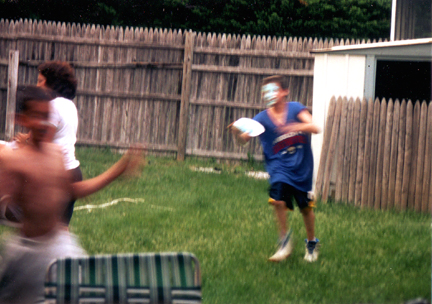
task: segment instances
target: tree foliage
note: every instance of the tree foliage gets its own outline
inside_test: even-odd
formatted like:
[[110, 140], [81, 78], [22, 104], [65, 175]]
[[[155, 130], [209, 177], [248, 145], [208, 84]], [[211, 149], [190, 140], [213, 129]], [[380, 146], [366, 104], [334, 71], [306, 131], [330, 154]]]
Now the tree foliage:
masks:
[[235, 0], [126, 0], [54, 0], [0, 0], [0, 18], [15, 19], [24, 18], [89, 24], [90, 23], [105, 25], [155, 27], [183, 29], [191, 29], [195, 31], [207, 32], [280, 36], [326, 37], [339, 38], [388, 38], [390, 30], [391, 0]]

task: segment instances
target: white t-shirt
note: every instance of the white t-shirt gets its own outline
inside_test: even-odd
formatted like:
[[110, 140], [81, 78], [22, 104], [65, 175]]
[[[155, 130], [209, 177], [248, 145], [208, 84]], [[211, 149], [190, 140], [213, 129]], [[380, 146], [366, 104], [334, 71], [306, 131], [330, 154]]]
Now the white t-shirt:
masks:
[[78, 167], [80, 163], [75, 156], [75, 150], [76, 136], [78, 125], [78, 114], [76, 106], [71, 100], [61, 97], [57, 97], [50, 102], [51, 105], [50, 122], [57, 128], [54, 137], [53, 142], [61, 146], [64, 155], [65, 169], [70, 170]]

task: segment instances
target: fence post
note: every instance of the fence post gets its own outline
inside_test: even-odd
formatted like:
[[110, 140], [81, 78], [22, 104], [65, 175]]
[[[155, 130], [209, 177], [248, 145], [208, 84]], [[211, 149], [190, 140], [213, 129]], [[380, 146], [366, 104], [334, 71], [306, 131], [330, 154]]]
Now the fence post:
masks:
[[7, 93], [6, 118], [5, 133], [5, 137], [6, 141], [10, 141], [14, 135], [14, 122], [16, 103], [16, 95], [18, 78], [19, 56], [19, 50], [10, 50], [9, 53], [8, 74]]
[[182, 85], [181, 100], [180, 111], [179, 128], [178, 147], [177, 160], [182, 161], [184, 160], [186, 152], [187, 133], [188, 121], [189, 105], [191, 86], [192, 67], [194, 39], [195, 33], [191, 31], [186, 33], [183, 70]]

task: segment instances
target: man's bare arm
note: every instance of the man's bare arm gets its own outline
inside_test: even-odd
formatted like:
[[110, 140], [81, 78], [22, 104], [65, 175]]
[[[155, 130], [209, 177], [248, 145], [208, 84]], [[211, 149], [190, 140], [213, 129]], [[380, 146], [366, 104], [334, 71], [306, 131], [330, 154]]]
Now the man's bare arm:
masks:
[[93, 178], [84, 181], [76, 182], [72, 184], [72, 195], [74, 199], [81, 198], [87, 196], [96, 192], [108, 185], [121, 175], [125, 174], [132, 175], [138, 172], [142, 167], [144, 163], [143, 150], [139, 148], [133, 148], [128, 150], [126, 154], [116, 163], [106, 171], [99, 175]]
[[12, 174], [6, 167], [6, 164], [13, 162], [11, 159], [12, 153], [12, 149], [4, 145], [0, 145], [0, 200], [5, 197], [9, 197], [15, 193], [16, 189], [18, 183], [16, 174]]

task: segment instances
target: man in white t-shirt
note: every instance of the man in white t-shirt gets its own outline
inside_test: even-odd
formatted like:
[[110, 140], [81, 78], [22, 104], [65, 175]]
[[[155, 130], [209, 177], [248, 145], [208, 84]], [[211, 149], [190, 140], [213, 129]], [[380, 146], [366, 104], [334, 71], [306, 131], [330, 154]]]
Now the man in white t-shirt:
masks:
[[[82, 181], [82, 173], [79, 166], [80, 164], [75, 155], [75, 150], [76, 136], [78, 125], [78, 114], [77, 109], [72, 100], [76, 95], [77, 81], [73, 67], [69, 63], [62, 61], [50, 61], [42, 64], [37, 68], [39, 72], [37, 82], [37, 86], [48, 88], [54, 91], [59, 96], [51, 101], [51, 112], [49, 121], [54, 125], [52, 139], [53, 143], [60, 145], [64, 156], [64, 161], [66, 169], [70, 174], [72, 182]], [[72, 216], [75, 200], [69, 202], [63, 218], [64, 225], [68, 226]]]
[[54, 132], [53, 142], [61, 146], [65, 160], [65, 166], [68, 171], [79, 167], [80, 163], [75, 156], [75, 150], [76, 134], [78, 126], [78, 115], [76, 106], [71, 100], [63, 97], [58, 97], [50, 102], [52, 111], [50, 117], [50, 121], [55, 128], [55, 134]]

